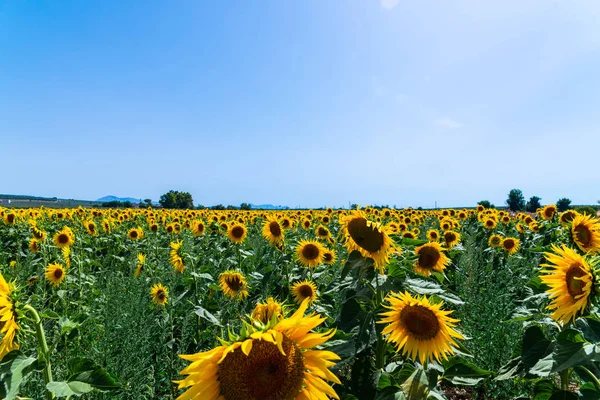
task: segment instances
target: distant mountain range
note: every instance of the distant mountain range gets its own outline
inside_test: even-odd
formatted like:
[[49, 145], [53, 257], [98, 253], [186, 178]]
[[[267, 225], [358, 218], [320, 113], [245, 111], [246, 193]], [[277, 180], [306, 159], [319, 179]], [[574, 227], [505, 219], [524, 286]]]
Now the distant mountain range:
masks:
[[286, 206], [267, 204], [259, 204], [261, 205], [250, 204], [251, 208], [254, 209], [276, 210], [283, 210], [288, 209], [290, 208]]
[[122, 198], [110, 195], [109, 196], [105, 196], [98, 199], [95, 201], [102, 202], [108, 202], [115, 201], [124, 202], [128, 201], [132, 203], [140, 203], [142, 199], [136, 198], [126, 197]]

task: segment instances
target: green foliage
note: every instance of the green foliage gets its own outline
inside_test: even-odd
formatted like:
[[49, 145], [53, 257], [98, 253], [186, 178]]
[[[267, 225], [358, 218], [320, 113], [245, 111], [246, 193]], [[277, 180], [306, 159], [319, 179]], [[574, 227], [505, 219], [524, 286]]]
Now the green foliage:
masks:
[[557, 201], [556, 205], [559, 212], [563, 212], [569, 209], [570, 208], [571, 200], [567, 198], [562, 198]]
[[519, 189], [513, 189], [508, 193], [508, 198], [506, 202], [509, 207], [511, 211], [520, 211], [524, 209], [525, 205], [525, 199], [521, 190]]
[[183, 192], [171, 190], [160, 197], [159, 202], [163, 208], [168, 209], [193, 209], [194, 205], [192, 195], [188, 192]]
[[494, 208], [496, 207], [487, 200], [482, 200], [477, 203], [477, 204], [483, 206], [485, 208]]
[[578, 213], [582, 214], [586, 214], [592, 216], [596, 216], [597, 214], [597, 208], [593, 206], [580, 206], [575, 209]]
[[541, 203], [540, 202], [541, 198], [537, 196], [532, 196], [528, 202], [527, 202], [525, 207], [526, 211], [533, 213], [535, 213], [537, 209], [541, 207]]

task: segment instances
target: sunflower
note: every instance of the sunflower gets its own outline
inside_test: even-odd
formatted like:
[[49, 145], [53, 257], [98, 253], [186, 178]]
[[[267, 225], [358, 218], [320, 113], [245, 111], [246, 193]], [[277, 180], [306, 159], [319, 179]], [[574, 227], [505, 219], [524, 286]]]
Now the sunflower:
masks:
[[59, 285], [65, 278], [66, 274], [65, 270], [62, 265], [58, 263], [54, 263], [49, 265], [45, 270], [45, 274], [46, 280], [50, 283], [55, 287]]
[[502, 245], [503, 238], [499, 235], [495, 234], [493, 235], [491, 235], [488, 241], [489, 246], [494, 248], [498, 247]]
[[430, 242], [436, 242], [439, 240], [440, 236], [439, 231], [435, 229], [431, 229], [427, 231], [427, 237]]
[[183, 273], [185, 269], [184, 263], [180, 253], [180, 249], [183, 244], [183, 241], [178, 241], [176, 242], [171, 242], [170, 245], [171, 249], [169, 253], [169, 261], [174, 268], [177, 273]]
[[559, 222], [564, 226], [568, 225], [579, 213], [577, 211], [573, 210], [569, 210], [562, 212], [559, 216]]
[[54, 235], [53, 240], [55, 245], [60, 248], [72, 246], [75, 241], [75, 236], [72, 231], [69, 227], [65, 226], [62, 230], [58, 232]]
[[192, 228], [192, 232], [194, 236], [202, 236], [204, 233], [205, 229], [205, 225], [203, 221], [194, 221], [191, 226]]
[[108, 219], [103, 219], [101, 224], [102, 228], [105, 233], [110, 233], [111, 229], [111, 225]]
[[283, 313], [283, 309], [281, 304], [271, 297], [268, 298], [266, 303], [258, 303], [252, 312], [251, 318], [260, 322], [266, 325], [271, 321], [274, 316], [281, 320]]
[[416, 248], [415, 253], [418, 257], [414, 264], [415, 272], [425, 276], [430, 276], [433, 270], [443, 273], [450, 260], [442, 251], [442, 248], [440, 244], [436, 242], [431, 242]]
[[443, 235], [445, 246], [449, 249], [453, 247], [459, 243], [461, 239], [460, 233], [452, 231], [444, 231]]
[[517, 252], [519, 248], [519, 239], [508, 237], [504, 239], [503, 239], [501, 244], [504, 250], [509, 254], [513, 254]]
[[11, 225], [15, 224], [16, 220], [16, 215], [13, 213], [8, 213], [4, 215], [4, 220], [5, 224], [10, 225]]
[[329, 230], [329, 229], [322, 225], [319, 225], [316, 230], [316, 235], [321, 239], [328, 239], [331, 234]]
[[316, 267], [322, 263], [324, 259], [324, 254], [326, 250], [324, 246], [320, 243], [316, 241], [301, 240], [296, 248], [296, 255], [299, 262], [303, 265], [307, 267], [312, 268]]
[[92, 236], [96, 236], [97, 234], [97, 230], [96, 225], [93, 220], [92, 222], [90, 219], [90, 221], [86, 221], [84, 225], [88, 234]]
[[150, 294], [152, 298], [152, 301], [158, 305], [162, 306], [168, 303], [168, 288], [164, 286], [160, 283], [154, 285], [151, 289]]
[[241, 273], [234, 271], [225, 271], [219, 275], [219, 281], [221, 288], [224, 292], [225, 296], [231, 299], [238, 299], [242, 300], [248, 296], [247, 285], [246, 279]]
[[333, 264], [336, 260], [336, 254], [335, 250], [331, 249], [327, 249], [323, 254], [323, 263], [328, 264]]
[[522, 234], [526, 231], [526, 230], [525, 226], [521, 223], [517, 223], [516, 226], [517, 231]]
[[414, 233], [415, 232], [409, 231], [405, 231], [402, 235], [403, 238], [408, 239], [415, 239], [416, 237]]
[[46, 238], [46, 233], [36, 227], [33, 227], [32, 229], [32, 233], [34, 238], [41, 242], [44, 242]]
[[485, 228], [490, 230], [495, 228], [497, 224], [497, 222], [495, 219], [491, 218], [486, 218], [483, 224], [483, 225]]
[[501, 217], [501, 222], [504, 224], [509, 224], [511, 221], [511, 219], [509, 215], [505, 215]]
[[40, 248], [40, 244], [39, 240], [35, 238], [31, 238], [28, 246], [30, 251], [33, 253], [37, 253], [38, 252]]
[[227, 231], [227, 235], [230, 240], [234, 243], [242, 243], [244, 240], [247, 234], [247, 229], [244, 225], [239, 223], [235, 223], [228, 227]]
[[573, 219], [571, 227], [572, 236], [575, 243], [583, 252], [587, 252], [594, 253], [600, 251], [600, 220], [596, 219], [586, 214], [584, 215], [578, 215]]
[[589, 297], [593, 290], [593, 278], [591, 266], [587, 258], [580, 255], [572, 249], [562, 245], [562, 249], [552, 244], [552, 249], [553, 253], [545, 253], [545, 257], [549, 264], [542, 264], [541, 277], [542, 282], [549, 286], [548, 292], [550, 296], [551, 302], [547, 308], [554, 311], [551, 317], [555, 320], [566, 324], [572, 321], [584, 311], [588, 304]]
[[314, 282], [306, 280], [299, 282], [295, 283], [291, 288], [291, 292], [294, 296], [295, 300], [298, 304], [302, 303], [305, 299], [309, 299], [310, 302], [314, 302], [317, 298], [317, 288]]
[[448, 355], [454, 354], [453, 346], [457, 346], [455, 339], [465, 339], [462, 335], [453, 328], [459, 320], [449, 317], [453, 311], [445, 311], [441, 309], [443, 302], [434, 305], [426, 296], [420, 297], [413, 297], [406, 291], [405, 293], [392, 293], [385, 298], [391, 304], [384, 306], [390, 310], [381, 314], [385, 318], [377, 322], [388, 325], [382, 330], [382, 335], [389, 335], [386, 340], [395, 344], [398, 352], [402, 349], [402, 354], [407, 356], [414, 360], [424, 364], [430, 360], [434, 359], [440, 362], [448, 359]]
[[222, 341], [222, 345], [208, 351], [191, 355], [180, 355], [184, 359], [192, 363], [179, 373], [188, 377], [176, 382], [180, 388], [191, 387], [176, 400], [201, 399], [207, 400], [228, 399], [267, 400], [319, 399], [339, 398], [336, 393], [325, 381], [340, 383], [339, 379], [327, 369], [335, 364], [332, 361], [341, 359], [334, 353], [326, 350], [312, 350], [313, 347], [323, 344], [335, 334], [335, 329], [322, 333], [309, 332], [326, 320], [319, 315], [304, 316], [308, 304], [306, 300], [289, 319], [274, 319], [269, 324], [258, 327], [245, 322], [243, 332], [233, 343]]
[[263, 226], [262, 233], [263, 237], [267, 239], [271, 244], [276, 244], [282, 241], [284, 237], [284, 233], [282, 227], [278, 221], [276, 216], [270, 216], [265, 222]]
[[389, 260], [389, 255], [392, 251], [394, 247], [393, 243], [387, 233], [387, 228], [379, 224], [367, 220], [365, 213], [359, 210], [354, 210], [352, 213], [343, 219], [343, 229], [346, 240], [346, 245], [349, 252], [356, 250], [364, 257], [373, 259], [375, 268], [382, 272]]
[[302, 223], [302, 227], [306, 230], [308, 230], [310, 228], [311, 224], [311, 220], [309, 219], [304, 219]]
[[20, 328], [17, 323], [16, 320], [15, 306], [11, 298], [14, 287], [11, 283], [7, 283], [1, 273], [0, 275], [0, 334], [2, 338], [0, 342], [0, 361], [9, 353], [14, 350], [18, 350], [19, 346], [15, 339], [16, 333]]
[[557, 209], [556, 205], [546, 205], [542, 210], [541, 215], [543, 219], [548, 220], [552, 220], [554, 216], [557, 211]]
[[137, 263], [136, 269], [134, 273], [134, 277], [136, 277], [136, 278], [143, 272], [145, 264], [146, 259], [146, 255], [142, 253], [138, 253], [137, 258], [138, 262]]
[[71, 252], [70, 247], [63, 247], [61, 250], [63, 259], [65, 262], [65, 266], [68, 268], [70, 268], [71, 264], [70, 256]]
[[139, 240], [143, 238], [144, 236], [143, 230], [139, 227], [135, 228], [133, 228], [128, 231], [128, 235], [129, 239], [134, 240]]

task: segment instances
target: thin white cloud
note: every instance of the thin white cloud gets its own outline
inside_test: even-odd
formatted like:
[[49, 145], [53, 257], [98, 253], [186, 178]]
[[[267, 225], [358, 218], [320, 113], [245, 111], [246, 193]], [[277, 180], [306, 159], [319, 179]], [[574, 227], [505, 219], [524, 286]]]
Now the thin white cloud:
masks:
[[465, 125], [464, 124], [458, 121], [445, 117], [437, 119], [433, 123], [433, 125], [439, 127], [447, 129], [455, 129], [460, 128]]
[[381, 6], [384, 8], [388, 9], [392, 9], [394, 8], [398, 5], [399, 1], [400, 0], [380, 0]]

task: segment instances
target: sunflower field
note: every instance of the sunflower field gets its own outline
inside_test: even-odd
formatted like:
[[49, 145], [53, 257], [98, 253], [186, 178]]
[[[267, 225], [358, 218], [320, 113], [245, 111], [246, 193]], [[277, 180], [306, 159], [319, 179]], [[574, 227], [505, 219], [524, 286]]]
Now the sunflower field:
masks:
[[243, 210], [83, 209], [0, 209], [0, 398], [271, 400], [509, 399], [600, 399], [600, 322], [598, 306], [600, 295], [600, 220], [571, 210], [559, 214], [552, 204], [532, 213], [513, 213], [490, 208], [427, 210], [374, 208], [269, 211]]

